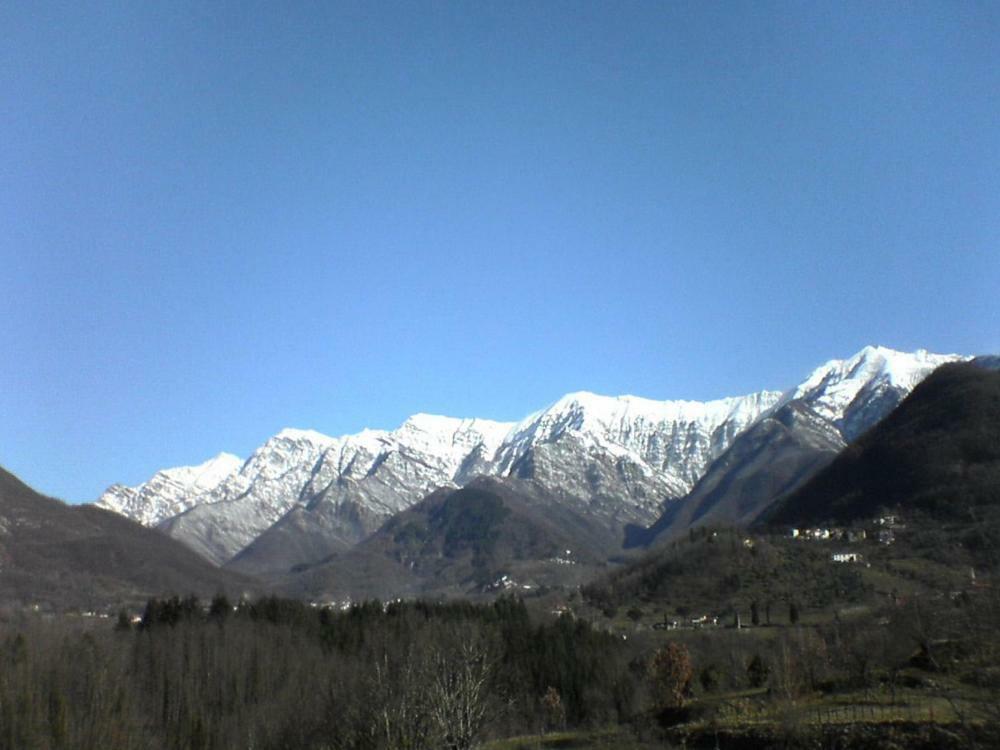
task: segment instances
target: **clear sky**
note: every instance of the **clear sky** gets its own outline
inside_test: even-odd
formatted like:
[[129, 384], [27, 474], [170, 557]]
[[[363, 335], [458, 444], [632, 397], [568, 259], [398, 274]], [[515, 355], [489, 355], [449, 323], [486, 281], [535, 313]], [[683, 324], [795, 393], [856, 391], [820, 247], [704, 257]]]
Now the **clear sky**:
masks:
[[43, 491], [71, 501], [92, 501], [111, 482], [138, 483], [162, 467], [200, 462], [224, 449], [244, 456], [285, 425], [344, 435], [366, 426], [392, 428], [414, 411], [515, 420], [573, 390], [663, 398], [707, 399], [793, 385], [822, 362], [872, 344], [974, 354], [1000, 349], [1000, 3], [992, 2], [671, 2], [255, 3], [7, 2], [0, 11], [0, 464]]

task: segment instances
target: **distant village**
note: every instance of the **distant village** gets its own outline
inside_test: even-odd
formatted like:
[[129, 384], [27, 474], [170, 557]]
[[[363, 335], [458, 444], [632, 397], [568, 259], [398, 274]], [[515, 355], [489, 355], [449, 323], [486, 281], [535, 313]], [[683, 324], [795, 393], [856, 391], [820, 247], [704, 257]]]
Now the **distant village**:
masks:
[[[880, 545], [892, 545], [896, 540], [896, 534], [906, 529], [906, 526], [897, 514], [886, 514], [873, 519], [865, 524], [848, 528], [836, 527], [790, 528], [786, 533], [787, 538], [805, 541], [836, 541], [857, 544], [868, 540], [870, 535]], [[856, 550], [842, 550], [831, 553], [831, 562], [840, 563], [865, 563], [864, 556]]]

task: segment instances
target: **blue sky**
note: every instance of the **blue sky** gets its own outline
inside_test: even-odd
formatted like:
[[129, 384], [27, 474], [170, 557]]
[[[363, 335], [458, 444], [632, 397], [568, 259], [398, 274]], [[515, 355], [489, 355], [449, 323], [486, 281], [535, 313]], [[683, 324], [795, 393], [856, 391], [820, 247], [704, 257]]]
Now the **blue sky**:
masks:
[[413, 411], [514, 420], [574, 389], [662, 398], [706, 399], [792, 385], [828, 358], [850, 355], [867, 343], [965, 353], [1000, 351], [1000, 6], [996, 3], [148, 3], [14, 2], [0, 4], [0, 464], [48, 494], [88, 502], [114, 481], [138, 483], [160, 467], [200, 462], [223, 449], [245, 455], [285, 425], [338, 434], [397, 425]]

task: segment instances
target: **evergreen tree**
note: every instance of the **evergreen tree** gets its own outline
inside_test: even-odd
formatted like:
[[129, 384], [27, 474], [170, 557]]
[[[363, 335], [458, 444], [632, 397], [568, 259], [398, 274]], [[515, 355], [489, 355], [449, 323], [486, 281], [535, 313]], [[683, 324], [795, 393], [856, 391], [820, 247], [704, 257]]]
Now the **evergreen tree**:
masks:
[[759, 654], [755, 654], [751, 660], [747, 668], [747, 676], [751, 687], [758, 688], [763, 687], [766, 683], [770, 670]]
[[212, 600], [209, 611], [209, 619], [219, 622], [223, 622], [229, 617], [232, 612], [232, 606], [227, 597], [223, 594], [218, 594]]
[[121, 632], [127, 632], [132, 629], [132, 625], [130, 616], [126, 610], [122, 609], [118, 613], [115, 628], [116, 631]]

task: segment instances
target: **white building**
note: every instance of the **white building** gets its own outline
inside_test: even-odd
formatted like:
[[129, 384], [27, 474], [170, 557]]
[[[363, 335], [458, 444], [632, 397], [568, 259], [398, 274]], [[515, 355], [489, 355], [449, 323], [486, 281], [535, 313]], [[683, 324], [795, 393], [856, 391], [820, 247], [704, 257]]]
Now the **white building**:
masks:
[[831, 555], [831, 561], [839, 563], [858, 563], [862, 562], [862, 556], [855, 552], [839, 552]]

